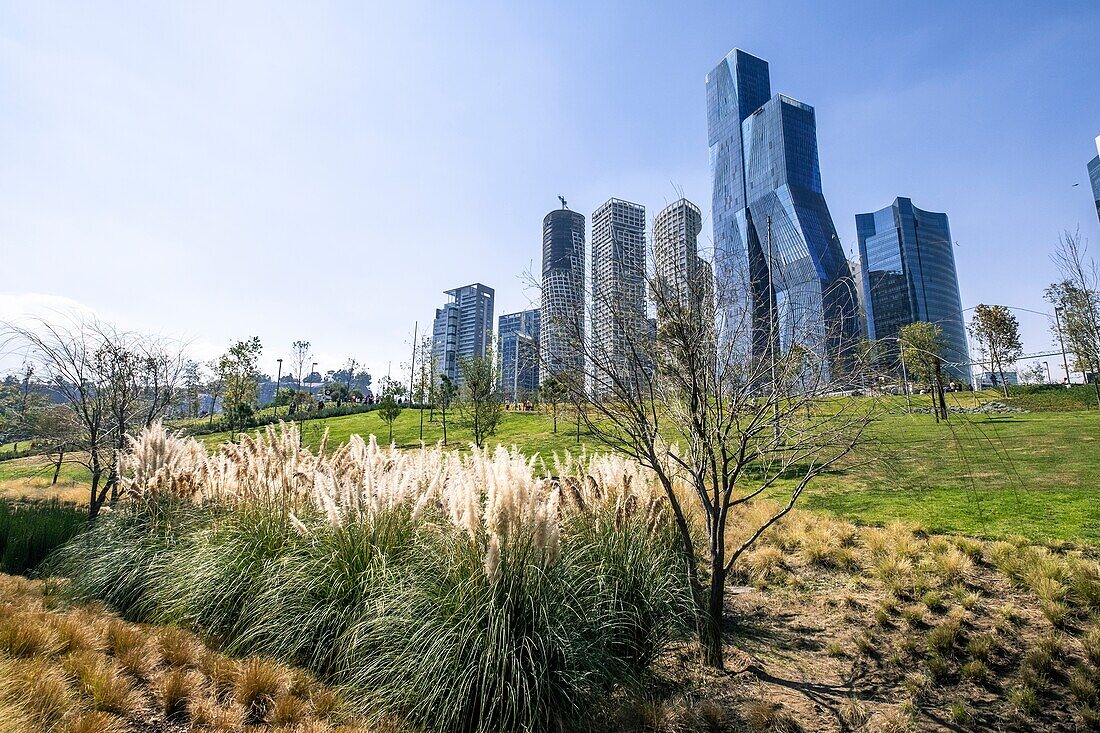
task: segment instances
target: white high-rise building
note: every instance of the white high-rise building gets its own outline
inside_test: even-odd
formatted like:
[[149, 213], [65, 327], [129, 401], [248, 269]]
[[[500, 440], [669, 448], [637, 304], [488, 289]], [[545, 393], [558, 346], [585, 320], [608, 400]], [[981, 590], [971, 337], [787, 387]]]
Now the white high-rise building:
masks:
[[[591, 341], [593, 352], [602, 363], [624, 365], [637, 362], [627, 360], [634, 354], [633, 345], [646, 349], [641, 342], [648, 339], [649, 327], [646, 310], [645, 209], [640, 205], [612, 197], [592, 214], [592, 252], [591, 263], [592, 305]], [[602, 377], [594, 375], [598, 382]]]
[[583, 339], [585, 324], [584, 301], [585, 216], [564, 207], [564, 200], [562, 208], [547, 213], [543, 221], [542, 281], [539, 346], [540, 354], [539, 376], [540, 384], [550, 377], [574, 379], [583, 374], [583, 360], [579, 342]]

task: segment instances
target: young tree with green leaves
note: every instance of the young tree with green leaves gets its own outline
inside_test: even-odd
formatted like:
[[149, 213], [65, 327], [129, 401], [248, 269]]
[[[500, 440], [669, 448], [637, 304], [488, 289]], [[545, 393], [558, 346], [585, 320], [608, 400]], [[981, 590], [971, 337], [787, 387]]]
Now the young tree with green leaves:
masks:
[[389, 426], [389, 442], [393, 444], [393, 425], [403, 410], [403, 401], [407, 391], [405, 385], [389, 377], [383, 377], [380, 381], [380, 389], [381, 393], [378, 411], [381, 418]]
[[235, 342], [217, 359], [217, 374], [224, 386], [223, 407], [231, 432], [235, 433], [247, 428], [254, 414], [258, 399], [259, 358], [262, 352], [262, 345], [258, 337], [251, 338]]
[[434, 395], [433, 361], [432, 356], [433, 347], [431, 336], [424, 336], [418, 345], [417, 370], [415, 375], [412, 399], [418, 405], [420, 422], [419, 431], [419, 438], [423, 443], [424, 433], [424, 411], [426, 403], [430, 403]]
[[991, 363], [991, 370], [999, 375], [1004, 396], [1008, 398], [1008, 391], [1005, 379], [1005, 370], [1016, 362], [1023, 352], [1018, 320], [1005, 306], [980, 304], [976, 308], [969, 328], [984, 356]]
[[919, 321], [901, 327], [898, 340], [901, 358], [907, 366], [908, 376], [931, 387], [933, 410], [937, 424], [941, 419], [946, 421], [948, 416], [944, 394], [942, 368], [942, 356], [945, 346], [941, 327], [931, 323]]
[[444, 446], [448, 445], [447, 409], [458, 394], [458, 388], [454, 383], [446, 374], [440, 373], [438, 376], [439, 384], [438, 388], [442, 418], [443, 438]]
[[485, 440], [496, 432], [503, 414], [503, 405], [499, 382], [499, 376], [496, 359], [491, 351], [484, 356], [476, 356], [462, 359], [459, 364], [462, 375], [462, 385], [458, 404], [463, 425], [471, 430], [475, 444], [479, 448], [483, 447]]
[[557, 433], [558, 410], [561, 403], [567, 395], [565, 388], [559, 377], [555, 375], [551, 375], [544, 380], [539, 388], [539, 399], [545, 405], [549, 405], [552, 417], [553, 433]]

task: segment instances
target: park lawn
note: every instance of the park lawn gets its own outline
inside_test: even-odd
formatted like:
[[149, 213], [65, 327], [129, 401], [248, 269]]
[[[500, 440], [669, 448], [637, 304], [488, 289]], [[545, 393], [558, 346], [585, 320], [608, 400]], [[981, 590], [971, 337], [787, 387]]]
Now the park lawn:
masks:
[[46, 456], [31, 456], [22, 458], [0, 461], [0, 497], [19, 499], [25, 498], [38, 500], [56, 497], [62, 500], [87, 504], [88, 500], [87, 492], [90, 480], [87, 470], [82, 466], [67, 462], [62, 465], [57, 484], [52, 484], [54, 465]]
[[[904, 397], [888, 399], [889, 413], [876, 420], [868, 432], [868, 443], [835, 471], [818, 477], [804, 492], [800, 506], [866, 523], [881, 524], [898, 519], [914, 523], [927, 530], [993, 538], [1020, 535], [1036, 540], [1067, 540], [1100, 546], [1100, 414], [1095, 410], [994, 414], [952, 414], [948, 423], [936, 425], [931, 414], [904, 414]], [[551, 417], [547, 414], [506, 412], [489, 445], [514, 445], [527, 455], [600, 450], [602, 445], [582, 429], [578, 445], [575, 424], [564, 409], [559, 415], [557, 435], [553, 433]], [[382, 443], [389, 442], [388, 428], [376, 411], [304, 422], [302, 443], [316, 449], [327, 427], [330, 448], [346, 442], [351, 434], [377, 435]], [[55, 494], [49, 484], [53, 469], [42, 458], [0, 462], [0, 494], [40, 496]], [[394, 423], [394, 442], [403, 449], [420, 446], [420, 411], [406, 408]], [[87, 478], [79, 467], [65, 466], [61, 483], [66, 497], [82, 501]], [[967, 408], [998, 399], [996, 392], [948, 394], [949, 405]], [[448, 415], [449, 445], [468, 450], [472, 435]], [[432, 445], [443, 439], [439, 411], [433, 422], [424, 411], [424, 444]], [[229, 438], [225, 432], [200, 437], [211, 448]], [[913, 395], [913, 408], [924, 407], [929, 395]], [[780, 501], [789, 485], [782, 484], [769, 496]]]
[[803, 496], [804, 508], [821, 510], [863, 522], [879, 524], [897, 519], [913, 522], [930, 531], [986, 537], [1024, 536], [1036, 540], [1058, 539], [1100, 545], [1100, 415], [1095, 411], [988, 415], [952, 414], [948, 423], [937, 425], [930, 414], [893, 414], [877, 421], [869, 432], [870, 442], [842, 469], [819, 478]]
[[[504, 412], [496, 434], [486, 441], [487, 446], [514, 446], [527, 455], [539, 454], [545, 457], [568, 450], [576, 453], [582, 446], [592, 451], [599, 443], [582, 427], [578, 444], [576, 422], [570, 419], [568, 410], [559, 410], [557, 433], [553, 432], [553, 420], [551, 415], [538, 412]], [[329, 433], [328, 447], [333, 448], [346, 442], [354, 433], [365, 437], [373, 433], [381, 444], [389, 444], [389, 427], [381, 418], [377, 410], [351, 415], [304, 421], [302, 425], [302, 441], [305, 446], [316, 450], [326, 429]], [[400, 448], [415, 448], [421, 445], [421, 410], [405, 409], [395, 421], [393, 428], [393, 442]], [[456, 416], [448, 412], [447, 420], [448, 446], [467, 450], [474, 439], [471, 430], [459, 426]], [[436, 409], [434, 423], [429, 410], [423, 410], [423, 444], [434, 445], [443, 439], [441, 413]], [[230, 435], [227, 431], [195, 437], [211, 448], [228, 440]]]

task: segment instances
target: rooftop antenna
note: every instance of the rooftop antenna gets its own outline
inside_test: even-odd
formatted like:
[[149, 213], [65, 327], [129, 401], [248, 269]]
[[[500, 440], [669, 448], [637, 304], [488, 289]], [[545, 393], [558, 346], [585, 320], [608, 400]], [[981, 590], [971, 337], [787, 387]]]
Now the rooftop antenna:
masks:
[[566, 200], [562, 195], [558, 195], [558, 197], [562, 205], [563, 210], [564, 209], [568, 209]]

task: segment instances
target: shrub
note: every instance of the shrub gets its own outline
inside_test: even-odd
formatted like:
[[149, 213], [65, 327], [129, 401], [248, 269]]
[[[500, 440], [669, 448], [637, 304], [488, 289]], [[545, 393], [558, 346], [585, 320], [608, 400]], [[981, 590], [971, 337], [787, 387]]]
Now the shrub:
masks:
[[268, 660], [256, 658], [244, 661], [240, 666], [235, 684], [234, 695], [237, 702], [245, 711], [246, 723], [255, 724], [262, 722], [277, 699], [284, 694], [289, 685], [289, 676], [286, 669]]
[[120, 668], [110, 660], [97, 654], [83, 653], [66, 656], [63, 667], [78, 680], [81, 691], [88, 700], [94, 710], [111, 713], [128, 713], [134, 701], [133, 685]]
[[202, 685], [202, 676], [192, 670], [180, 669], [169, 670], [161, 675], [155, 686], [156, 691], [166, 718], [170, 721], [177, 721], [186, 720], [190, 717], [191, 707], [194, 700]]
[[[554, 465], [560, 483], [537, 476], [532, 460], [502, 449], [465, 455], [436, 448], [402, 452], [354, 439], [332, 454], [314, 455], [299, 448], [294, 432], [247, 438], [210, 459], [192, 443], [154, 431], [138, 438], [126, 462], [128, 491], [136, 500], [101, 520], [60, 551], [55, 569], [72, 577], [67, 590], [75, 599], [102, 599], [131, 620], [175, 624], [221, 639], [230, 653], [260, 655], [301, 666], [340, 683], [380, 717], [400, 717], [437, 731], [493, 731], [573, 726], [613, 689], [638, 686], [656, 655], [691, 621], [691, 603], [675, 532], [648, 479], [635, 464], [606, 457]], [[230, 684], [252, 723], [268, 717], [289, 688], [269, 663], [252, 660], [214, 680], [215, 689]], [[160, 633], [163, 654], [187, 665], [211, 666], [175, 631]], [[170, 467], [153, 471], [143, 460]]]

